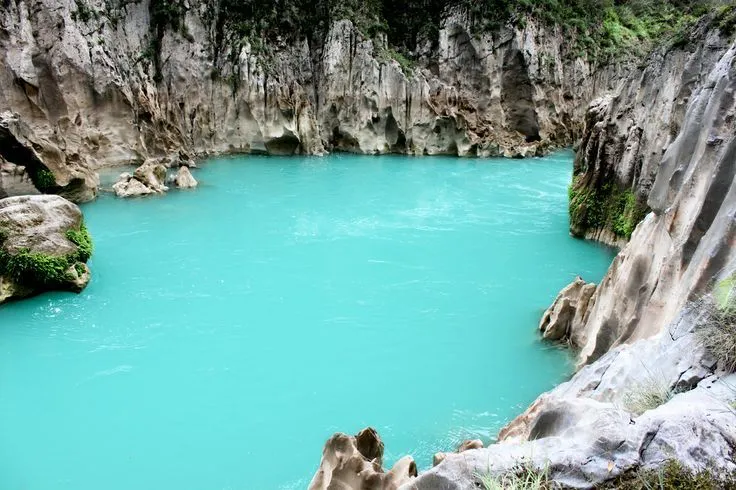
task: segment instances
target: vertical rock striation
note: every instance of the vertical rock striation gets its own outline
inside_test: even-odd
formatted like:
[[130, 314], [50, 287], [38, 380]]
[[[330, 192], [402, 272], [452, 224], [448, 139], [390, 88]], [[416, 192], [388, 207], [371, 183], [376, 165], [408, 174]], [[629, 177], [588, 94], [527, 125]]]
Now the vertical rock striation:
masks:
[[[165, 159], [182, 149], [194, 155], [241, 152], [262, 152], [281, 155], [298, 153], [317, 154], [334, 150], [364, 153], [382, 153], [522, 156], [539, 153], [551, 146], [569, 145], [581, 134], [581, 120], [588, 102], [616, 79], [617, 67], [598, 70], [574, 55], [560, 28], [544, 26], [530, 19], [523, 29], [502, 28], [482, 34], [473, 31], [472, 22], [460, 11], [445, 18], [437, 45], [420, 48], [418, 68], [406, 71], [391, 56], [384, 38], [367, 39], [348, 20], [334, 22], [322, 38], [270, 44], [266, 53], [247, 43], [237, 48], [221, 41], [208, 2], [196, 0], [189, 2], [177, 30], [152, 24], [149, 1], [123, 2], [96, 0], [9, 0], [0, 15], [0, 110], [24, 129], [20, 142], [24, 154], [12, 151], [0, 140], [0, 157], [25, 169], [38, 188], [36, 173], [51, 174], [56, 190], [79, 202], [93, 197], [97, 184], [93, 171], [103, 166], [142, 162], [149, 158]], [[3, 194], [17, 193], [16, 185], [2, 184]]]

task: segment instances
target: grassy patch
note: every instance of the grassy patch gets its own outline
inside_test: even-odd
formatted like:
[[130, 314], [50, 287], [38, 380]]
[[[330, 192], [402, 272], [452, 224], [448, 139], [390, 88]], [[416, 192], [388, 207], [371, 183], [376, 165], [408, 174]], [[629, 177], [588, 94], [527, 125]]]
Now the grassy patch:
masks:
[[704, 346], [718, 361], [721, 366], [730, 372], [736, 372], [736, 275], [716, 284], [713, 293], [713, 298], [703, 299], [698, 306], [703, 309], [703, 319], [697, 329], [697, 333]]
[[617, 236], [628, 240], [639, 222], [646, 216], [647, 207], [639, 202], [635, 195], [630, 189], [624, 188], [612, 182], [608, 182], [599, 188], [585, 185], [576, 175], [568, 191], [571, 228], [577, 234], [582, 236], [586, 231], [604, 228], [610, 230]]
[[477, 475], [484, 490], [545, 490], [553, 488], [552, 484], [550, 481], [548, 468], [537, 469], [528, 464], [521, 464], [503, 475], [495, 476], [489, 474], [485, 475]]
[[637, 415], [640, 415], [649, 410], [654, 409], [664, 404], [670, 400], [674, 394], [669, 385], [653, 377], [652, 378], [633, 387], [624, 395], [624, 407], [629, 411]]
[[606, 489], [633, 490], [713, 490], [726, 489], [731, 490], [736, 489], [736, 474], [722, 474], [704, 469], [697, 471], [693, 471], [674, 460], [669, 460], [657, 469], [646, 470], [642, 469], [626, 473], [600, 487]]

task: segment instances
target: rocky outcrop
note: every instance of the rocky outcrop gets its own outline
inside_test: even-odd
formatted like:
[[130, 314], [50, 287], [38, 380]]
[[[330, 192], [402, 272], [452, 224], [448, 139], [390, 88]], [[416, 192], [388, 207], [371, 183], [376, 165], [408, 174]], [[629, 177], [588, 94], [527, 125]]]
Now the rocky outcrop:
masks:
[[382, 468], [382, 462], [384, 446], [375, 430], [368, 427], [355, 436], [338, 433], [331, 437], [325, 445], [320, 466], [309, 486], [309, 490], [352, 489], [370, 488], [377, 490], [396, 490], [404, 484], [412, 481], [417, 476], [417, 468], [412, 458], [408, 456], [399, 460], [390, 471], [385, 472]]
[[179, 188], [193, 188], [197, 187], [198, 183], [191, 173], [187, 166], [180, 166], [174, 178], [175, 185]]
[[554, 302], [545, 312], [540, 322], [539, 329], [545, 339], [553, 341], [568, 341], [573, 347], [580, 348], [585, 343], [584, 334], [584, 326], [588, 319], [588, 315], [593, 303], [591, 301], [596, 290], [596, 284], [586, 282], [579, 276], [574, 281], [560, 292]]
[[92, 244], [82, 219], [82, 215], [78, 207], [65, 199], [54, 195], [9, 197], [0, 200], [0, 303], [50, 290], [68, 290], [80, 292], [90, 280], [90, 273], [86, 263], [92, 253]]
[[[636, 124], [645, 128], [640, 137], [644, 142], [658, 134], [668, 134], [666, 144], [659, 139], [656, 150], [649, 143], [646, 147], [650, 158], [637, 183], [637, 189], [646, 189], [647, 205], [651, 211], [635, 230], [629, 243], [621, 250], [593, 296], [582, 331], [580, 364], [591, 363], [617, 345], [659, 334], [689, 301], [705, 293], [712, 284], [736, 258], [736, 117], [736, 43], [727, 47], [717, 30], [703, 35], [703, 45], [692, 52], [668, 55], [687, 66], [682, 77], [686, 84], [676, 85], [679, 96], [670, 105], [670, 117], [661, 119], [660, 103], [655, 103], [652, 114], [638, 117]], [[580, 154], [588, 169], [606, 169], [616, 175], [625, 175], [632, 157], [626, 151], [619, 160], [605, 151], [591, 153], [589, 144]], [[626, 140], [617, 129], [622, 122], [612, 123], [598, 146], [603, 149], [617, 141]], [[624, 94], [617, 94], [618, 106], [635, 108], [642, 105], [640, 98]], [[660, 78], [654, 76], [643, 93], [654, 93]], [[589, 124], [584, 141], [590, 142], [599, 130]], [[579, 178], [601, 173], [590, 170]], [[628, 135], [631, 122], [622, 128]]]
[[[667, 334], [613, 349], [595, 363], [582, 369], [572, 379], [539, 398], [528, 410], [500, 432], [500, 442], [485, 448], [447, 455], [439, 465], [421, 475], [404, 489], [458, 490], [477, 487], [480, 475], [498, 475], [514, 471], [522, 465], [528, 468], [547, 469], [550, 480], [572, 488], [590, 488], [637, 468], [654, 468], [673, 458], [691, 468], [709, 467], [713, 470], [734, 471], [736, 467], [731, 457], [736, 435], [736, 413], [731, 407], [734, 397], [733, 385], [736, 375], [724, 376], [715, 370], [715, 363], [704, 351], [694, 329], [698, 323], [698, 310], [689, 310], [673, 323]], [[657, 406], [651, 405], [640, 414], [641, 407], [631, 407], [631, 396], [655, 385], [671, 393], [671, 399]]]
[[[692, 97], [703, 97], [713, 82], [712, 70], [727, 54], [732, 42], [717, 28], [711, 28], [710, 21], [705, 18], [691, 35], [688, 44], [674, 49], [670, 46], [665, 46], [651, 54], [643, 65], [623, 81], [618, 89], [602, 96], [592, 103], [585, 117], [585, 128], [579, 150], [576, 156], [570, 206], [571, 232], [576, 235], [597, 240], [622, 247], [630, 238], [636, 224], [643, 219], [650, 206], [647, 200], [660, 173], [665, 151], [684, 130], [687, 108], [692, 106]], [[704, 142], [711, 136], [706, 134]]]
[[[17, 120], [31, 130], [30, 147], [37, 151], [32, 160], [6, 157], [0, 141], [0, 156], [33, 174], [35, 168], [48, 168], [58, 187], [71, 188], [66, 195], [78, 201], [90, 198], [96, 185], [92, 172], [103, 166], [140, 163], [150, 158], [164, 159], [181, 151], [197, 156], [222, 153], [257, 152], [284, 155], [299, 153], [317, 154], [337, 150], [371, 154], [384, 153], [523, 156], [537, 154], [552, 146], [569, 145], [581, 134], [584, 109], [595, 94], [613, 86], [617, 67], [596, 70], [575, 55], [562, 30], [529, 20], [522, 29], [503, 28], [489, 33], [474, 32], [471, 21], [460, 11], [446, 17], [436, 44], [418, 49], [419, 64], [409, 71], [392, 58], [384, 37], [368, 39], [348, 21], [336, 21], [322, 38], [270, 45], [267, 55], [246, 43], [238, 47], [219, 44], [209, 5], [202, 0], [187, 1], [178, 30], [164, 29], [154, 35], [148, 0], [137, 2], [102, 1], [9, 0], [0, 17], [0, 110], [13, 111]], [[152, 56], [152, 38], [158, 51]], [[0, 192], [15, 193], [13, 186]]]
[[167, 175], [167, 171], [165, 166], [149, 159], [136, 169], [133, 174], [125, 173], [121, 174], [117, 182], [112, 186], [113, 190], [118, 197], [136, 197], [154, 194], [162, 194], [169, 190], [165, 184]]

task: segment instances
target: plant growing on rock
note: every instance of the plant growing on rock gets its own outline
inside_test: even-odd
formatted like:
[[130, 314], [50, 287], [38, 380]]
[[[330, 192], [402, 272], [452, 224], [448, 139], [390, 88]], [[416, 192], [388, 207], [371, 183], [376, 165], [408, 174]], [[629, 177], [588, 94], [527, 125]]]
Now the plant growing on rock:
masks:
[[520, 464], [515, 468], [504, 474], [496, 476], [489, 474], [479, 475], [480, 483], [485, 490], [545, 490], [555, 488], [549, 478], [549, 471], [548, 467], [540, 468], [536, 468], [530, 464]]
[[636, 385], [628, 392], [624, 396], [624, 408], [629, 411], [637, 415], [640, 415], [649, 410], [655, 409], [669, 401], [675, 393], [668, 384], [653, 376], [648, 379]]
[[736, 474], [720, 474], [704, 469], [694, 471], [686, 467], [676, 460], [669, 460], [657, 469], [639, 469], [625, 473], [600, 488], [607, 489], [630, 490], [709, 490], [726, 489], [731, 490], [736, 489]]
[[703, 311], [703, 316], [697, 330], [698, 335], [706, 350], [712, 354], [723, 368], [730, 372], [736, 371], [736, 274], [729, 278], [717, 283], [713, 291], [711, 298], [703, 299], [699, 302], [699, 306]]

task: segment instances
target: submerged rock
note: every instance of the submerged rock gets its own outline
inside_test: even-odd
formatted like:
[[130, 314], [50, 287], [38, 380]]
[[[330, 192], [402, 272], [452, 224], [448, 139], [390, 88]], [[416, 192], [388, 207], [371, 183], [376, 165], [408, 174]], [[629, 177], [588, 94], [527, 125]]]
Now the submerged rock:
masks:
[[198, 183], [194, 178], [191, 173], [187, 166], [180, 166], [174, 179], [175, 185], [179, 188], [193, 188], [197, 187]]
[[83, 222], [82, 214], [78, 207], [60, 196], [48, 195], [11, 197], [0, 200], [0, 303], [50, 290], [67, 290], [80, 292], [90, 280], [90, 273], [86, 263], [90, 257], [92, 249], [91, 241]]
[[382, 461], [384, 446], [377, 433], [373, 428], [366, 428], [355, 436], [338, 433], [332, 436], [325, 445], [320, 466], [309, 486], [309, 490], [358, 489], [369, 488], [375, 490], [396, 490], [401, 486], [412, 481], [417, 475], [416, 465], [411, 457], [407, 456], [397, 461], [390, 471], [385, 472], [382, 467]]
[[166, 167], [159, 163], [150, 160], [145, 162], [135, 170], [134, 174], [122, 173], [118, 180], [113, 186], [113, 190], [118, 197], [132, 197], [166, 193], [169, 189], [165, 184], [167, 172]]

